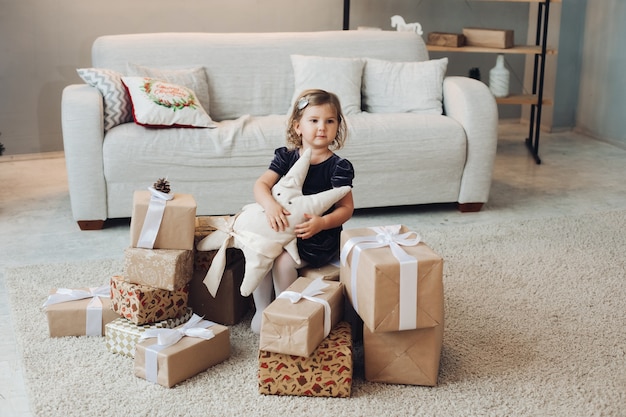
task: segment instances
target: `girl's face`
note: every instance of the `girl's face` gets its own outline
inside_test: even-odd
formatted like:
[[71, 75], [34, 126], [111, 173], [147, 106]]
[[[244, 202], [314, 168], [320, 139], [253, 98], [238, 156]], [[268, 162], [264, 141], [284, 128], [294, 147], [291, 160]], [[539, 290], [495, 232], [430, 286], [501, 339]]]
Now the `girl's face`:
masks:
[[315, 106], [310, 105], [305, 108], [300, 120], [294, 123], [294, 128], [297, 133], [302, 136], [303, 149], [311, 148], [316, 149], [328, 148], [332, 143], [336, 137], [339, 125], [337, 113], [332, 104], [324, 104]]

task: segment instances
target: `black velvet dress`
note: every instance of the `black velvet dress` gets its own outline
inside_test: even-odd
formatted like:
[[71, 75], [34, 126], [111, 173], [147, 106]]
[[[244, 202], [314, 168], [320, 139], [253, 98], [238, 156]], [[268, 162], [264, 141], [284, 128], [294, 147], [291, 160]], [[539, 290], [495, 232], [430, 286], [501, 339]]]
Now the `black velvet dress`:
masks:
[[[354, 177], [354, 168], [349, 161], [334, 154], [321, 164], [311, 165], [303, 186], [303, 195], [314, 194], [334, 188], [347, 185], [352, 186], [352, 181]], [[336, 228], [322, 231], [307, 240], [298, 238], [297, 245], [301, 259], [314, 267], [325, 265], [338, 257], [340, 241], [341, 226]], [[283, 177], [299, 158], [298, 150], [290, 150], [284, 146], [275, 150], [274, 157], [269, 168]], [[334, 207], [326, 212], [334, 211]]]

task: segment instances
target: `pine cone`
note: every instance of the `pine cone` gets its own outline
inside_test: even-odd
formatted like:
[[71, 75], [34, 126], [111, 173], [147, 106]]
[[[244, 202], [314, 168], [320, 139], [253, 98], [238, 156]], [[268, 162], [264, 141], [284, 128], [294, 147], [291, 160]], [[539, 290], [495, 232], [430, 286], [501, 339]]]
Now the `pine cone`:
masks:
[[167, 194], [171, 192], [169, 181], [168, 182], [166, 178], [160, 178], [153, 185], [156, 190]]

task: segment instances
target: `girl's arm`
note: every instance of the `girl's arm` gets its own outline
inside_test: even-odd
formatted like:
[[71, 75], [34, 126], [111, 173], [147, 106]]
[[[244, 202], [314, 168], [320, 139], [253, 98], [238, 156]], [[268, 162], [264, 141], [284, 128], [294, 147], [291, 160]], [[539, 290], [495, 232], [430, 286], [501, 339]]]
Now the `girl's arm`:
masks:
[[342, 225], [352, 217], [354, 210], [354, 204], [351, 191], [335, 204], [335, 208], [332, 212], [320, 217], [318, 216], [305, 214], [307, 221], [298, 225], [294, 229], [297, 237], [304, 239], [309, 238], [323, 230], [331, 229]]
[[268, 222], [274, 231], [283, 231], [288, 225], [287, 217], [290, 213], [277, 202], [272, 195], [271, 190], [273, 186], [277, 183], [280, 177], [279, 174], [272, 170], [268, 170], [260, 176], [254, 184], [253, 191], [256, 202], [263, 207]]

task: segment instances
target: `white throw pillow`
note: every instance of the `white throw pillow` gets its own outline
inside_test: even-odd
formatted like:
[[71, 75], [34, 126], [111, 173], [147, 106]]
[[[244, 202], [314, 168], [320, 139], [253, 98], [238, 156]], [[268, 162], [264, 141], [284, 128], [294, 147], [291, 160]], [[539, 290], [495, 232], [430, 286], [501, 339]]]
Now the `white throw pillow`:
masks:
[[131, 98], [135, 123], [150, 127], [218, 127], [203, 108], [194, 92], [186, 87], [147, 77], [122, 77], [122, 81], [126, 87]]
[[372, 113], [403, 113], [408, 112], [426, 114], [442, 114], [443, 110], [442, 101], [443, 80], [447, 69], [448, 57], [434, 60], [418, 62], [394, 62], [367, 58], [365, 64], [363, 75], [363, 110]]
[[203, 107], [206, 112], [210, 114], [210, 101], [208, 79], [205, 69], [200, 67], [185, 69], [163, 69], [151, 68], [129, 62], [127, 65], [128, 71], [127, 76], [136, 76], [154, 78], [173, 84], [184, 86], [194, 91]]
[[120, 124], [133, 121], [132, 110], [132, 106], [126, 90], [122, 82], [122, 74], [112, 70], [96, 68], [81, 68], [76, 71], [84, 82], [98, 89], [103, 97], [104, 129], [106, 131]]
[[336, 94], [340, 100], [343, 113], [348, 114], [361, 113], [361, 89], [364, 61], [358, 58], [343, 58], [296, 55], [290, 55], [294, 73], [294, 93], [289, 111], [290, 112], [295, 101], [302, 91], [308, 89], [322, 89]]

